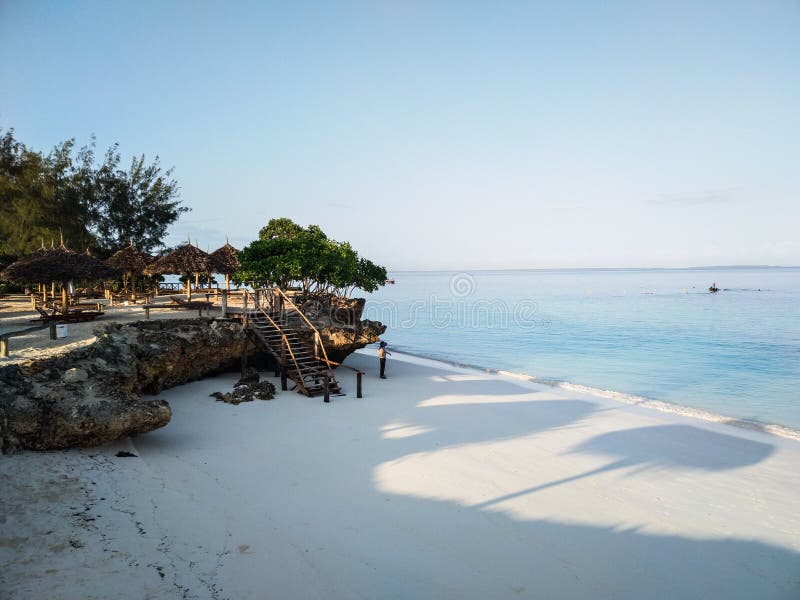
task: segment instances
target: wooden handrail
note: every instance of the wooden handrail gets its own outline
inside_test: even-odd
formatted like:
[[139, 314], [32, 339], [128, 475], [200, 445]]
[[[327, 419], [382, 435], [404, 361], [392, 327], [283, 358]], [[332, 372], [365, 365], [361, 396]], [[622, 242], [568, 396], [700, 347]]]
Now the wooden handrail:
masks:
[[[255, 308], [261, 311], [261, 312], [269, 321], [276, 330], [281, 333], [282, 339], [282, 343], [285, 343], [290, 355], [296, 371], [298, 373], [298, 377], [302, 380], [302, 372], [298, 364], [295, 356], [286, 336], [281, 328], [261, 306], [255, 302], [254, 296], [252, 299]], [[252, 297], [252, 294], [248, 290], [244, 290], [244, 294], [248, 297]], [[299, 385], [303, 385], [301, 382]]]
[[323, 357], [314, 357], [319, 360], [324, 361], [330, 370], [332, 362], [328, 357], [319, 332], [313, 324], [299, 308], [285, 293], [281, 288], [277, 287], [265, 288], [278, 293], [301, 317], [313, 331], [315, 335], [315, 340], [319, 342], [319, 346], [322, 351]]
[[[327, 363], [355, 371], [353, 372], [364, 374], [364, 372], [352, 366], [337, 362], [332, 360], [328, 360]], [[322, 361], [325, 360], [321, 357], [315, 355], [315, 359]]]

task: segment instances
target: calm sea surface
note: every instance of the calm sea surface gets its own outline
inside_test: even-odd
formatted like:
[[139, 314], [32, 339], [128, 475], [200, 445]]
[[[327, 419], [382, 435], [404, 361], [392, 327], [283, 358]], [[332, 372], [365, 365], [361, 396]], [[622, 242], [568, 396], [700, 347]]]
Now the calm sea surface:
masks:
[[[389, 326], [384, 338], [398, 351], [481, 367], [513, 371], [545, 379], [579, 384], [701, 409], [729, 417], [783, 425], [800, 431], [800, 268], [725, 268], [672, 270], [580, 270], [437, 272], [400, 272], [391, 274], [397, 282], [369, 295], [364, 317], [381, 321]], [[713, 281], [723, 290], [713, 295], [706, 290]]]

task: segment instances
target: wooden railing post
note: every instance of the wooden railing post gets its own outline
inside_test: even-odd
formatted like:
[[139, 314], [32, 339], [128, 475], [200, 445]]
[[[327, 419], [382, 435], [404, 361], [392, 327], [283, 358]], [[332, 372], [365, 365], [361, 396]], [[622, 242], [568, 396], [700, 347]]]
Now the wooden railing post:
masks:
[[222, 318], [228, 318], [228, 297], [227, 290], [222, 290], [221, 295], [221, 308]]
[[325, 372], [324, 383], [324, 402], [329, 404], [330, 400], [330, 372], [329, 370]]
[[286, 391], [288, 388], [287, 377], [286, 354], [286, 349], [287, 343], [286, 336], [282, 334], [281, 343], [280, 361], [281, 373], [281, 387], [282, 391]]
[[51, 323], [49, 327], [49, 336], [51, 340], [53, 340], [57, 339], [56, 331], [56, 327], [55, 323]]
[[362, 377], [363, 373], [359, 371], [358, 373], [357, 371], [357, 398], [362, 398]]

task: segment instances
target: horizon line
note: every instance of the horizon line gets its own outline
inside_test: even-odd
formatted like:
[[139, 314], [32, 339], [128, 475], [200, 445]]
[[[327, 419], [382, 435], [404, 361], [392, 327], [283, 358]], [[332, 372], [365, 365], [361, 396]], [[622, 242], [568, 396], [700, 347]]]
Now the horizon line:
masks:
[[466, 267], [458, 268], [410, 269], [387, 269], [387, 272], [396, 273], [441, 273], [464, 272], [519, 271], [622, 271], [655, 270], [685, 270], [740, 269], [799, 269], [800, 265], [710, 265], [704, 266], [665, 267], [650, 267], [646, 266], [636, 267], [488, 267], [470, 268]]

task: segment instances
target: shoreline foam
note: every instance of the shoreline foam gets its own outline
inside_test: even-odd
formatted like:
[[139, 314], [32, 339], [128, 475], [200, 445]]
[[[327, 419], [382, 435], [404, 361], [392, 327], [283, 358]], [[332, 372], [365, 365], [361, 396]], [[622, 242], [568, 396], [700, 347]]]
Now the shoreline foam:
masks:
[[738, 418], [724, 415], [703, 409], [652, 398], [565, 381], [537, 377], [529, 374], [464, 363], [435, 356], [430, 356], [404, 351], [396, 351], [395, 354], [437, 362], [449, 366], [474, 370], [479, 372], [493, 374], [547, 386], [610, 399], [624, 404], [638, 406], [666, 413], [679, 415], [708, 422], [730, 425], [738, 428], [766, 433], [800, 442], [800, 430], [780, 424]]

